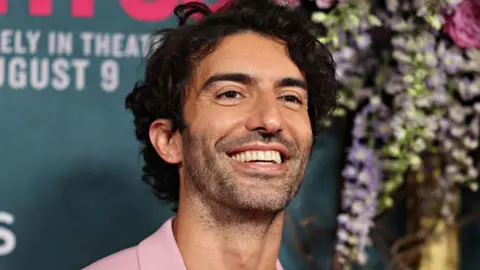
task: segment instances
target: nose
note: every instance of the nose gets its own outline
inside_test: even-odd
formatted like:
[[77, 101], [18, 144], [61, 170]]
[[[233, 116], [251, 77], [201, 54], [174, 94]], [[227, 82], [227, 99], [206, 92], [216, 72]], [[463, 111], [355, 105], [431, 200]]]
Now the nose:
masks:
[[277, 133], [281, 131], [283, 127], [283, 121], [278, 105], [277, 96], [273, 93], [260, 93], [257, 97], [250, 114], [248, 118], [246, 126], [248, 130], [254, 131], [261, 131], [268, 134], [272, 134]]

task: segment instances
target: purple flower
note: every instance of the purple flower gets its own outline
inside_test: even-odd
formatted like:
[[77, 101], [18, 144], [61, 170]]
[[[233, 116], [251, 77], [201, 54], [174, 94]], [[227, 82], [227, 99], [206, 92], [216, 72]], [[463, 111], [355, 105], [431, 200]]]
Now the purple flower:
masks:
[[[377, 212], [377, 197], [381, 187], [382, 171], [383, 167], [379, 160], [378, 153], [372, 149], [366, 147], [355, 141], [347, 157], [347, 165], [341, 174], [346, 178], [342, 195], [342, 212], [338, 217], [339, 224], [337, 233], [338, 239], [336, 249], [340, 252], [341, 258], [340, 262], [345, 262], [355, 260], [359, 260], [364, 252], [365, 247], [371, 243], [369, 236], [370, 229], [374, 225], [372, 220]], [[348, 240], [353, 239], [353, 241]]]
[[396, 12], [399, 6], [399, 0], [388, 0], [386, 1], [387, 9], [391, 12]]
[[449, 107], [448, 110], [448, 115], [450, 119], [457, 123], [462, 124], [464, 121], [467, 115], [470, 111], [471, 110], [467, 107], [463, 107], [460, 105], [455, 104], [455, 105]]
[[[410, 72], [412, 69], [412, 65], [408, 63], [399, 63], [398, 65], [398, 69], [402, 74], [406, 74]], [[407, 83], [408, 86], [411, 83]]]
[[390, 78], [385, 85], [385, 91], [389, 94], [393, 95], [398, 93], [405, 89], [406, 87], [401, 76], [398, 74], [393, 74]]
[[366, 124], [365, 119], [360, 116], [357, 116], [354, 121], [353, 133], [352, 133], [354, 137], [358, 139], [363, 138], [366, 136]]
[[455, 74], [465, 63], [465, 61], [463, 57], [459, 51], [455, 50], [451, 49], [453, 50], [447, 50], [441, 55], [439, 55], [441, 59], [442, 67], [443, 68], [450, 74]]
[[447, 93], [444, 89], [440, 89], [442, 90], [437, 90], [432, 92], [432, 94], [429, 98], [431, 103], [438, 106], [442, 106], [447, 104], [449, 97]]
[[390, 126], [387, 122], [383, 122], [375, 121], [374, 124], [374, 131], [376, 135], [376, 137], [380, 138], [385, 141], [391, 136], [392, 132], [392, 130]]
[[421, 50], [427, 52], [427, 51], [431, 51], [434, 49], [436, 42], [435, 36], [431, 33], [427, 31], [423, 31], [413, 40], [412, 40], [415, 44], [415, 49], [416, 51]]
[[467, 78], [459, 78], [455, 81], [456, 87], [457, 92], [460, 94], [461, 98], [465, 101], [470, 101], [480, 95], [480, 76], [478, 76], [472, 81]]
[[359, 35], [356, 40], [357, 45], [361, 50], [365, 50], [369, 48], [371, 44], [371, 38], [369, 34], [365, 33], [364, 33], [360, 35]]
[[471, 122], [469, 128], [469, 132], [470, 132], [476, 137], [480, 136], [479, 135], [480, 125], [480, 116], [478, 115], [476, 115]]
[[332, 53], [332, 57], [334, 58], [335, 62], [340, 62], [347, 61], [349, 62], [354, 60], [352, 59], [355, 55], [355, 51], [353, 48], [349, 47], [345, 47], [340, 50]]
[[444, 72], [440, 69], [434, 69], [428, 77], [427, 80], [427, 85], [431, 90], [435, 90], [439, 89], [442, 90], [446, 87], [445, 86], [447, 79], [446, 73]]
[[471, 81], [467, 78], [460, 79], [460, 77], [456, 82], [456, 88], [461, 97], [464, 101], [468, 101], [472, 99], [473, 98], [475, 93], [472, 90], [472, 85]]
[[354, 178], [357, 174], [357, 169], [355, 167], [351, 166], [346, 166], [343, 171], [342, 176], [345, 178], [351, 179]]
[[[369, 135], [379, 139], [386, 140], [390, 137], [391, 133], [391, 129], [388, 123], [390, 114], [388, 108], [384, 105], [379, 97], [375, 96], [371, 97], [370, 101], [356, 116], [354, 121], [353, 134], [354, 140], [357, 141], [364, 138], [368, 135], [367, 133], [368, 129], [374, 133]], [[370, 116], [375, 116], [375, 118], [371, 120], [366, 120]]]
[[476, 114], [479, 115], [480, 115], [480, 102], [476, 102], [473, 106], [473, 108]]

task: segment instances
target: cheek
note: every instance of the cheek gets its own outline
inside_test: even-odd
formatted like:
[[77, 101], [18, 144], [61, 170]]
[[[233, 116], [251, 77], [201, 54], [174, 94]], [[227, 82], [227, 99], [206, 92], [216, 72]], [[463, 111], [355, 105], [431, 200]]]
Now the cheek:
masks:
[[246, 113], [241, 111], [237, 108], [233, 107], [223, 107], [213, 104], [204, 104], [202, 105], [196, 106], [196, 111], [192, 113], [191, 121], [188, 123], [192, 132], [195, 137], [199, 137], [203, 140], [214, 141], [214, 143], [228, 136], [241, 126], [244, 121]]
[[284, 114], [284, 119], [285, 123], [292, 135], [294, 140], [298, 141], [301, 145], [301, 147], [310, 148], [313, 138], [312, 130], [310, 120], [307, 112], [301, 113], [297, 112], [293, 113], [292, 112], [288, 112]]

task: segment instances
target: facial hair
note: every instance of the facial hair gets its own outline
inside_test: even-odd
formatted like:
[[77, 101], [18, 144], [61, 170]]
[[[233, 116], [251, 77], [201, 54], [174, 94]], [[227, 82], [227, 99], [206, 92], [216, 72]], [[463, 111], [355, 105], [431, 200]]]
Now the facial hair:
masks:
[[[297, 146], [293, 141], [286, 139], [278, 134], [263, 134], [257, 130], [245, 136], [231, 139], [224, 139], [217, 142], [213, 148], [208, 145], [209, 139], [193, 134], [187, 126], [182, 132], [185, 184], [190, 186], [205, 201], [210, 202], [230, 208], [245, 211], [277, 213], [284, 210], [296, 194], [302, 182], [313, 142], [302, 142], [302, 146]], [[289, 168], [283, 179], [269, 179], [273, 177], [263, 174], [249, 174], [248, 177], [254, 178], [258, 181], [283, 181], [277, 185], [272, 185], [272, 189], [256, 189], [241, 183], [237, 177], [244, 177], [238, 175], [228, 161], [229, 157], [225, 153], [239, 146], [253, 142], [261, 142], [266, 144], [274, 142], [282, 144], [287, 148], [291, 157], [288, 162]]]

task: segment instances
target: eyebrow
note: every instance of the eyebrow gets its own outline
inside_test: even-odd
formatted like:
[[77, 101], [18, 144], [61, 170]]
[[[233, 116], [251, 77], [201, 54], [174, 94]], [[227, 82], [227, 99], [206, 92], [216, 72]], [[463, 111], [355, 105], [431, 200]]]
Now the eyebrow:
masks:
[[[217, 82], [226, 81], [235, 82], [247, 85], [251, 85], [256, 83], [256, 79], [248, 74], [242, 73], [219, 73], [213, 75], [207, 79], [207, 81], [202, 85], [201, 89], [204, 89]], [[285, 77], [275, 83], [275, 87], [298, 87], [303, 89], [307, 92], [308, 87], [306, 82], [302, 79], [295, 78], [291, 77]]]
[[297, 87], [301, 88], [306, 91], [308, 90], [308, 86], [306, 82], [306, 81], [300, 79], [288, 77], [280, 80], [275, 86], [278, 87]]

